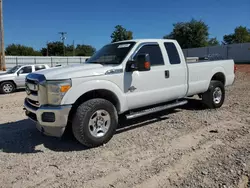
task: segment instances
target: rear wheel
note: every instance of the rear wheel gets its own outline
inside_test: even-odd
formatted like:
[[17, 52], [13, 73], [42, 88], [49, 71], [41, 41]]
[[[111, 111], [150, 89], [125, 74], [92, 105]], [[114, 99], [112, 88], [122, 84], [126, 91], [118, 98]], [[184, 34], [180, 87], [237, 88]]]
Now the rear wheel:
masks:
[[85, 102], [79, 106], [73, 119], [72, 126], [72, 130], [75, 137], [79, 142], [88, 147], [95, 147], [103, 144], [108, 142], [113, 136], [116, 130], [118, 122], [118, 118], [116, 109], [112, 103], [104, 99], [92, 99]]
[[215, 108], [219, 108], [223, 105], [225, 97], [225, 91], [224, 84], [222, 82], [218, 81], [211, 80], [209, 88], [202, 96], [202, 101], [207, 107], [212, 109]]
[[14, 92], [15, 88], [15, 85], [11, 82], [7, 81], [9, 82], [4, 82], [0, 84], [0, 92], [4, 94], [8, 94]]

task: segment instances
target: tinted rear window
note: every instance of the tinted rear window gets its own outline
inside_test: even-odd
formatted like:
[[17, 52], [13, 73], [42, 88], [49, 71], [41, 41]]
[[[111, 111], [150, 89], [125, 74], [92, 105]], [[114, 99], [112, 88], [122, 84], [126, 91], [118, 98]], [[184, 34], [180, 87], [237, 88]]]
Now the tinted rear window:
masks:
[[165, 42], [164, 45], [167, 52], [169, 58], [170, 64], [179, 64], [181, 63], [180, 59], [179, 54], [176, 47], [174, 43], [170, 42]]

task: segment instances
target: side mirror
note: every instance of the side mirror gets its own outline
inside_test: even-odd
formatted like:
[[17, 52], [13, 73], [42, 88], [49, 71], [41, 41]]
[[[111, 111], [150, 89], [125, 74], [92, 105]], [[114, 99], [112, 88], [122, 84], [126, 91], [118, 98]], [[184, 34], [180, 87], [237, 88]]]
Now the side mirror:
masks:
[[20, 72], [18, 70], [17, 75], [18, 77], [20, 73]]
[[135, 60], [129, 61], [128, 60], [126, 70], [127, 72], [136, 71], [149, 71], [151, 68], [149, 54], [139, 54], [137, 55]]
[[138, 54], [136, 57], [137, 66], [137, 70], [140, 71], [149, 71], [151, 68], [150, 59], [149, 54]]

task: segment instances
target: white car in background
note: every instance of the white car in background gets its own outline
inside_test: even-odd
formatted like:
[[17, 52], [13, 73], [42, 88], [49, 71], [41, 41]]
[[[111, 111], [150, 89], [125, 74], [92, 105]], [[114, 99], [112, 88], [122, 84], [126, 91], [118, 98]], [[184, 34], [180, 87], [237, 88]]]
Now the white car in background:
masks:
[[25, 88], [25, 80], [26, 76], [30, 73], [44, 69], [46, 69], [51, 68], [46, 64], [37, 64], [33, 65], [19, 65], [15, 66], [7, 71], [3, 73], [0, 73], [0, 93], [5, 94], [11, 93], [15, 91], [16, 89], [20, 89]]

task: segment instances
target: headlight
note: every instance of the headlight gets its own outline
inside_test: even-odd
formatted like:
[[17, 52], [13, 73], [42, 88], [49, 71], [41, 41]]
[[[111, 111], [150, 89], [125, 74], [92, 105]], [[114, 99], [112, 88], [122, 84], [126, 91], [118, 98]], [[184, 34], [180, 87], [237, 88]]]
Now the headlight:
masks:
[[47, 84], [48, 100], [48, 104], [54, 105], [58, 105], [60, 104], [63, 97], [71, 87], [72, 85], [72, 84], [71, 80], [61, 80], [59, 81], [48, 81]]

